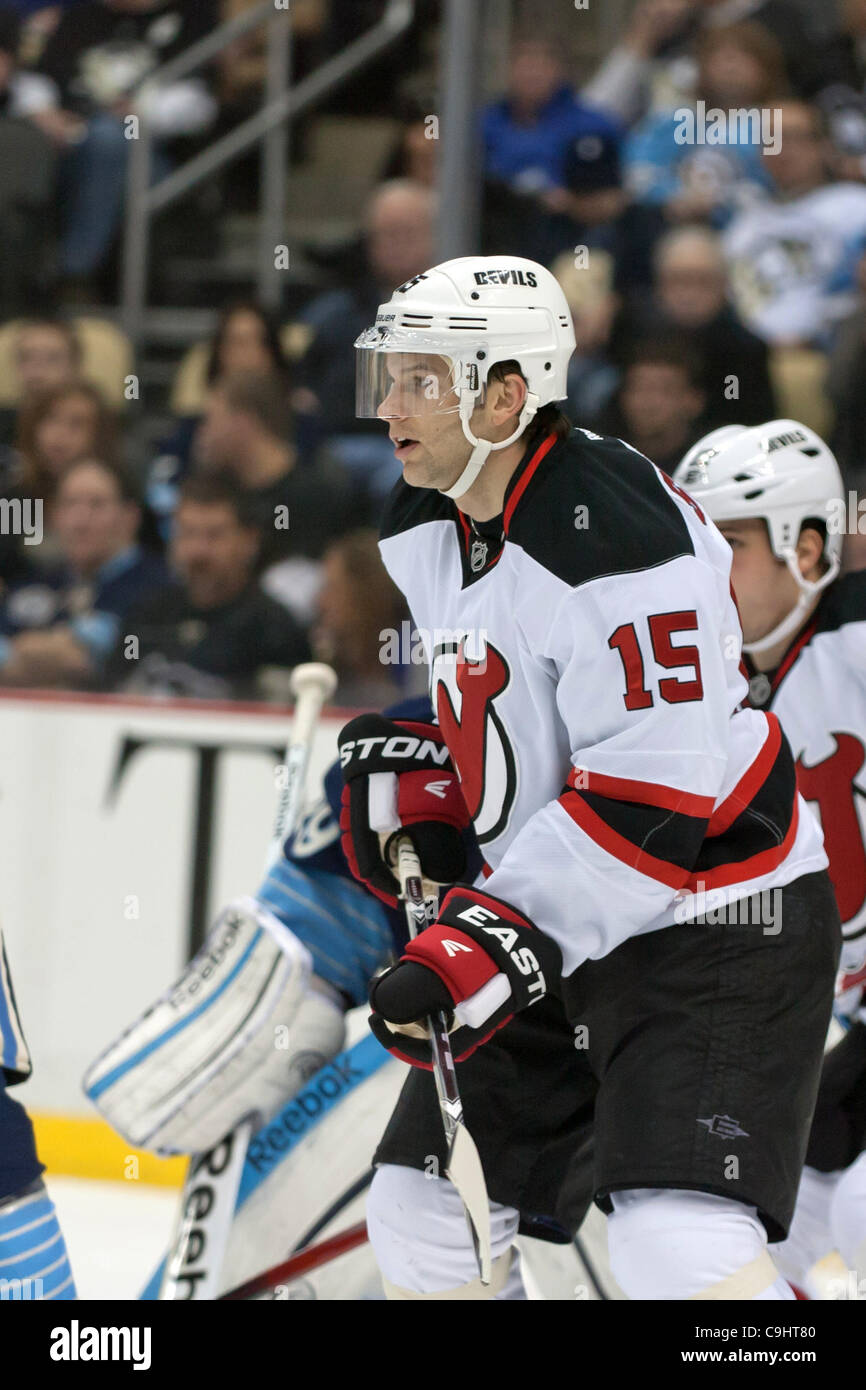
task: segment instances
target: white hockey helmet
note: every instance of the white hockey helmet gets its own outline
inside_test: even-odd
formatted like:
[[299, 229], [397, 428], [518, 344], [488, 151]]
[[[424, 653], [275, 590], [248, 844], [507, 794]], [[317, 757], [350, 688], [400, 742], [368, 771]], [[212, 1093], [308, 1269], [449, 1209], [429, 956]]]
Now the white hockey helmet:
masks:
[[[839, 499], [844, 498], [843, 483], [836, 459], [824, 441], [808, 426], [790, 419], [779, 419], [757, 426], [725, 426], [710, 433], [693, 446], [676, 469], [674, 479], [717, 523], [747, 519], [762, 519], [766, 522], [771, 549], [778, 559], [784, 561], [800, 589], [799, 603], [780, 624], [760, 640], [742, 645], [746, 652], [761, 652], [797, 630], [812, 599], [836, 577], [840, 569], [842, 537], [827, 525]], [[825, 523], [824, 559], [828, 568], [817, 581], [808, 581], [801, 575], [795, 550], [803, 523], [812, 517]]]
[[[378, 310], [375, 324], [356, 339], [356, 415], [360, 418], [401, 419], [429, 413], [458, 413], [472, 453], [459, 479], [445, 494], [457, 498], [470, 488], [491, 451], [505, 448], [524, 432], [541, 405], [565, 398], [568, 362], [576, 347], [570, 310], [563, 291], [554, 276], [540, 264], [524, 258], [467, 256], [444, 262], [402, 284]], [[471, 414], [483, 402], [488, 372], [495, 364], [516, 359], [527, 382], [527, 397], [512, 435], [498, 443], [476, 438], [470, 427]]]

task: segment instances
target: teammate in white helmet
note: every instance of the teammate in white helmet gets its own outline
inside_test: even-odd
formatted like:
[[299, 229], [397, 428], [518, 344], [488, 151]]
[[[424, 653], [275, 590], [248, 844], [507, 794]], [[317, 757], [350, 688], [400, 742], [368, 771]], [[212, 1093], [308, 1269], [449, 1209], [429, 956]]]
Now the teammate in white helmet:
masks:
[[[377, 1154], [367, 1225], [391, 1298], [521, 1297], [512, 1246], [522, 1215], [553, 1212], [565, 1171], [593, 1143], [587, 1192], [607, 1213], [612, 1272], [629, 1298], [788, 1299], [794, 1295], [766, 1249], [787, 1236], [809, 1132], [839, 953], [839, 926], [818, 825], [797, 794], [792, 754], [773, 714], [741, 709], [740, 628], [729, 585], [730, 551], [699, 507], [646, 459], [623, 443], [574, 428], [559, 409], [574, 341], [567, 303], [552, 274], [530, 261], [507, 256], [450, 260], [399, 287], [358, 342], [358, 414], [380, 417], [404, 468], [382, 519], [381, 554], [424, 636], [436, 722], [422, 728], [367, 715], [342, 730], [344, 847], [355, 874], [391, 902], [398, 888], [369, 796], [385, 789], [431, 880], [450, 885], [437, 918], [371, 988], [374, 1033], [413, 1066]], [[482, 1286], [459, 1197], [443, 1174], [446, 1153], [422, 1020], [440, 1007], [449, 1010], [466, 1120], [481, 1155], [491, 1201], [494, 1276]], [[473, 885], [462, 883], [456, 842], [468, 817], [487, 862]]]
[[719, 527], [733, 550], [732, 581], [741, 616], [751, 707], [775, 711], [795, 755], [800, 790], [821, 819], [842, 926], [843, 946], [836, 1005], [847, 1029], [827, 1054], [790, 1238], [776, 1252], [777, 1263], [809, 1296], [835, 1290], [840, 1278], [839, 1261], [827, 1258], [834, 1249], [843, 1255], [841, 1294], [850, 1296], [845, 1270], [854, 1271], [853, 1287], [866, 1290], [866, 1206], [866, 836], [866, 572], [839, 577], [845, 492], [835, 457], [815, 431], [795, 420], [777, 420], [751, 428], [732, 426], [713, 432], [694, 446], [673, 476]]

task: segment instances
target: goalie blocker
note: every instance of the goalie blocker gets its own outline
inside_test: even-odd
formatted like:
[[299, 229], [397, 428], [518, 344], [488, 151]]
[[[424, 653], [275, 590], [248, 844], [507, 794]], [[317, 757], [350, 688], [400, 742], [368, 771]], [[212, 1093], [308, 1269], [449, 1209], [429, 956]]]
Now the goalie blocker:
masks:
[[85, 1092], [109, 1123], [131, 1144], [163, 1153], [194, 1153], [209, 1150], [246, 1115], [256, 1114], [264, 1123], [323, 1065], [342, 1049], [345, 1029], [342, 1005], [332, 987], [313, 974], [311, 954], [286, 926], [253, 899], [243, 898], [229, 905], [217, 919], [204, 944], [177, 981], [132, 1026], [97, 1059], [84, 1078]]

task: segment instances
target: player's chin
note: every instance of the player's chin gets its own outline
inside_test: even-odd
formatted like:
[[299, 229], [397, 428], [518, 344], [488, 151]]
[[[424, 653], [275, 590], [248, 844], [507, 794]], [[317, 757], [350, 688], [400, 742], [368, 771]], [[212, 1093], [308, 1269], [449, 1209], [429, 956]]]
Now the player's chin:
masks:
[[416, 444], [401, 460], [404, 481], [411, 486], [422, 487], [432, 487], [430, 462], [426, 452], [420, 444]]

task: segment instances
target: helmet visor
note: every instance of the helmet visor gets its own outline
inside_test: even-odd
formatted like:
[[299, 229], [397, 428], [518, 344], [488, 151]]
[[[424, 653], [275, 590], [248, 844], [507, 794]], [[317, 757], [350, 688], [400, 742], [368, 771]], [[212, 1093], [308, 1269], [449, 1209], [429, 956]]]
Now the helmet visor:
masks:
[[406, 419], [433, 414], [456, 413], [459, 409], [461, 388], [471, 389], [478, 405], [484, 399], [477, 365], [452, 356], [454, 340], [427, 338], [412, 349], [399, 342], [397, 335], [377, 328], [368, 330], [356, 340], [356, 418]]

